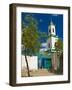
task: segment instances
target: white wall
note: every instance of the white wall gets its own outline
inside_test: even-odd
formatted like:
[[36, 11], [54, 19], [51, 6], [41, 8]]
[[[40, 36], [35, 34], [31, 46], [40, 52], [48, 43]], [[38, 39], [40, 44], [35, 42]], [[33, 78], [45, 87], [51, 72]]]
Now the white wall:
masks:
[[[27, 59], [29, 67], [30, 70], [34, 70], [32, 69], [37, 70], [38, 68], [38, 57], [36, 56], [27, 56]], [[27, 67], [25, 59], [25, 56], [23, 54], [21, 57], [22, 62], [21, 63], [22, 69], [24, 68], [28, 68]]]
[[[70, 84], [56, 84], [57, 85], [29, 86], [29, 87], [12, 87], [8, 85], [8, 82], [9, 82], [9, 5], [10, 3], [36, 3], [36, 4], [46, 4], [47, 5], [48, 4], [48, 5], [57, 5], [57, 6], [60, 5], [63, 6], [64, 4], [65, 6], [71, 6], [71, 11], [72, 11], [72, 0], [0, 0], [0, 90], [72, 90], [72, 82]], [[71, 12], [71, 21], [72, 21], [72, 12]], [[71, 61], [71, 69], [72, 69], [72, 61]], [[72, 25], [71, 25], [71, 29], [72, 29]], [[71, 46], [72, 46], [72, 42], [71, 42]], [[71, 76], [72, 76], [72, 72], [71, 72]], [[71, 31], [71, 34], [72, 34], [72, 31]], [[72, 35], [71, 35], [71, 38], [72, 38]], [[72, 81], [72, 78], [71, 78], [71, 81]], [[72, 51], [72, 48], [71, 48]], [[72, 58], [71, 58], [72, 59]]]

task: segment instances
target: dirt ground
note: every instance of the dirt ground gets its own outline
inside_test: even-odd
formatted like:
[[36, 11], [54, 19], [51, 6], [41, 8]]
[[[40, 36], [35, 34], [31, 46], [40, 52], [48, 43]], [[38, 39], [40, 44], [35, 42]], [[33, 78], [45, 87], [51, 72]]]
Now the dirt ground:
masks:
[[[55, 75], [55, 74], [51, 72], [46, 69], [40, 69], [36, 70], [30, 70], [30, 75], [31, 77], [38, 76], [48, 76]], [[24, 68], [21, 72], [21, 76], [24, 77], [28, 77], [27, 70], [25, 69]]]

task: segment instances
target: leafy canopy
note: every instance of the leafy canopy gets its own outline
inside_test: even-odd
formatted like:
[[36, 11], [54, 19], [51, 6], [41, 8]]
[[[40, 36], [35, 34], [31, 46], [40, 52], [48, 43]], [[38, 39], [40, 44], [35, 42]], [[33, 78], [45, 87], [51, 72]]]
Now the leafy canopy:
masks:
[[39, 37], [40, 39], [39, 34], [37, 28], [37, 21], [33, 18], [31, 17], [33, 16], [29, 16], [29, 15], [25, 17], [26, 22], [27, 20], [26, 26], [24, 23], [24, 27], [22, 24], [22, 45], [23, 43], [25, 50], [26, 48], [26, 53], [30, 55], [31, 55], [39, 51], [40, 45]]
[[57, 51], [62, 51], [63, 49], [63, 41], [61, 39], [57, 39], [59, 40], [55, 43], [55, 47]]

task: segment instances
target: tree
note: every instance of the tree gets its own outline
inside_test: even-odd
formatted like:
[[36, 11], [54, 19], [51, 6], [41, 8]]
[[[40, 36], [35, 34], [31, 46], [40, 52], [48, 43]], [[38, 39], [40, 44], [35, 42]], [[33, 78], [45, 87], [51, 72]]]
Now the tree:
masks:
[[63, 52], [63, 41], [60, 39], [59, 38], [55, 44], [55, 49], [57, 53], [58, 56], [60, 57], [60, 56]]
[[63, 49], [63, 41], [60, 39], [59, 38], [55, 44], [55, 47], [56, 51], [62, 51]]
[[29, 78], [30, 76], [29, 67], [27, 57], [27, 55], [31, 56], [35, 54], [39, 51], [40, 45], [39, 38], [39, 34], [37, 28], [38, 30], [37, 26], [37, 22], [32, 16], [28, 15], [25, 17], [26, 22], [27, 20], [26, 26], [23, 22], [24, 26], [22, 24], [23, 29], [22, 27], [22, 44], [24, 47], [25, 60], [26, 62], [28, 73]]
[[59, 66], [57, 70], [57, 74], [58, 72], [59, 74], [63, 72], [63, 41], [61, 39], [57, 39], [59, 40], [55, 43], [55, 47], [58, 59], [59, 59]]

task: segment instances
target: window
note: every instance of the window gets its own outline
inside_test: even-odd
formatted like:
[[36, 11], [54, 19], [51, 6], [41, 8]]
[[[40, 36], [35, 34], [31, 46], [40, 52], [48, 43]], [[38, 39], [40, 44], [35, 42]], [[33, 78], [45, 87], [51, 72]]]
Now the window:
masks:
[[54, 33], [54, 29], [53, 27], [53, 31]]

